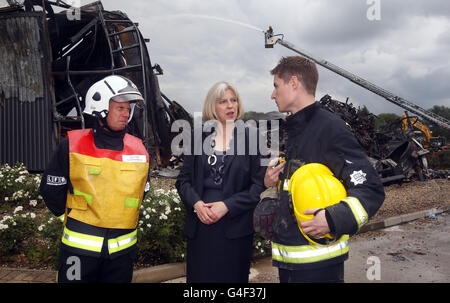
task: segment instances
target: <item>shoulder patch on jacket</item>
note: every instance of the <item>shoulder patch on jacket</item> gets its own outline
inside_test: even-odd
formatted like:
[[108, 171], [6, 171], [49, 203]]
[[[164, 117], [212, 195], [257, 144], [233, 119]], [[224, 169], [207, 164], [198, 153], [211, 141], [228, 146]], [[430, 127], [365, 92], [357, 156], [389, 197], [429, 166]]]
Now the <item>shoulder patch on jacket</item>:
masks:
[[361, 170], [357, 171], [352, 171], [354, 172], [350, 175], [351, 179], [350, 181], [355, 185], [362, 184], [367, 180], [366, 177], [367, 174], [365, 173]]
[[57, 176], [47, 175], [47, 185], [51, 185], [56, 186], [65, 185], [67, 182], [65, 177], [61, 176]]

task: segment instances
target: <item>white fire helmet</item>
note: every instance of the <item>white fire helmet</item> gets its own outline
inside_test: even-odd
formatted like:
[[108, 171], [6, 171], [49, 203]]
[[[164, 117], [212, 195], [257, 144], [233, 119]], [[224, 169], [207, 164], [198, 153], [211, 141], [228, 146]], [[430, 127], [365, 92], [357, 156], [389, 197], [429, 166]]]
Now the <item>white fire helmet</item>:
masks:
[[143, 98], [137, 87], [133, 82], [126, 78], [118, 75], [111, 75], [93, 84], [86, 93], [84, 113], [100, 118], [105, 118], [108, 113], [110, 99], [116, 102], [130, 102], [130, 116], [128, 122], [132, 119], [134, 110], [135, 103], [139, 101], [143, 101]]

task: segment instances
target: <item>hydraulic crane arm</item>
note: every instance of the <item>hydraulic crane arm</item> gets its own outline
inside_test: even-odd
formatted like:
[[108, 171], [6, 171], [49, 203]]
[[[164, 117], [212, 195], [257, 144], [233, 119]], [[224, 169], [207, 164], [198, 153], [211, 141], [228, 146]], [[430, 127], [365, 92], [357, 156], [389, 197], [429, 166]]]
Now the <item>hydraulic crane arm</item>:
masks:
[[444, 128], [450, 131], [450, 121], [432, 112], [426, 110], [400, 97], [395, 95], [380, 87], [331, 63], [326, 60], [316, 57], [307, 52], [296, 47], [292, 44], [283, 39], [283, 37], [278, 39], [274, 43], [274, 37], [283, 35], [279, 34], [274, 36], [272, 26], [265, 33], [265, 48], [272, 48], [274, 44], [278, 43], [291, 50], [313, 61], [317, 64], [330, 70], [366, 89], [378, 95], [383, 97], [390, 102], [395, 104], [409, 111], [414, 113], [423, 118], [434, 123], [439, 126]]

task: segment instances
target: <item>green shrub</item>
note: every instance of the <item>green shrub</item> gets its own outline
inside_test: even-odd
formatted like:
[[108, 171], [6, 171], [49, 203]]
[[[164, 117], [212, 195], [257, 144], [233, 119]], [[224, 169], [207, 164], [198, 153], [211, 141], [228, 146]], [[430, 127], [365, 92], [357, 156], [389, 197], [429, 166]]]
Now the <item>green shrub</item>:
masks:
[[23, 206], [17, 206], [12, 215], [7, 215], [3, 217], [0, 221], [0, 252], [6, 255], [18, 253], [23, 249], [26, 244], [27, 240], [35, 236], [37, 231], [36, 224], [35, 220], [36, 214], [31, 212], [21, 213]]
[[138, 247], [139, 261], [144, 263], [157, 264], [184, 261], [186, 245], [183, 233], [185, 210], [175, 189], [168, 190], [156, 189], [152, 187], [143, 200], [140, 211], [140, 215], [138, 225]]
[[20, 205], [26, 208], [42, 207], [44, 206], [43, 199], [39, 191], [39, 187], [41, 180], [41, 175], [33, 175], [29, 173], [25, 166], [21, 163], [16, 163], [12, 168], [7, 164], [0, 166], [0, 210], [10, 210], [16, 206]]
[[63, 226], [60, 220], [53, 215], [50, 211], [48, 211], [41, 225], [39, 225], [37, 229], [41, 239], [44, 241], [42, 246], [39, 250], [38, 260], [45, 261], [51, 263], [54, 267], [56, 269], [58, 259], [62, 233], [63, 231]]

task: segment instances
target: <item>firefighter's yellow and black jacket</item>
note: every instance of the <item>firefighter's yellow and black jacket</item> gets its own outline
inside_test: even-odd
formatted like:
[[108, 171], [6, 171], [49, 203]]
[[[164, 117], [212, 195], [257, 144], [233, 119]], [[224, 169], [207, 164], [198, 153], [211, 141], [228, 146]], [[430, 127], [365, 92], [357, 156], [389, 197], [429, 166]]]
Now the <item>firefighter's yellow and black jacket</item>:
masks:
[[315, 103], [286, 118], [287, 141], [286, 146], [286, 160], [295, 159], [305, 163], [320, 163], [328, 167], [343, 184], [347, 192], [347, 197], [337, 204], [325, 208], [327, 220], [331, 230], [331, 235], [340, 240], [324, 246], [311, 244], [301, 233], [290, 205], [289, 196], [286, 185], [288, 170], [286, 165], [280, 188], [279, 205], [275, 213], [273, 225], [274, 232], [272, 242], [272, 251], [273, 265], [280, 268], [292, 270], [312, 269], [323, 267], [342, 262], [348, 258], [349, 244], [349, 236], [355, 234], [379, 208], [383, 202], [385, 197], [384, 189], [377, 173], [368, 160], [365, 153], [344, 121], [322, 107], [319, 102]]
[[70, 131], [67, 138], [62, 141], [55, 152], [43, 176], [40, 187], [42, 195], [48, 208], [64, 223], [61, 248], [76, 254], [98, 257], [105, 255], [112, 259], [120, 255], [129, 254], [136, 256], [137, 228], [139, 210], [148, 178], [149, 162], [149, 157], [145, 147], [140, 139], [123, 132], [115, 133], [99, 127], [94, 130], [88, 129]]

